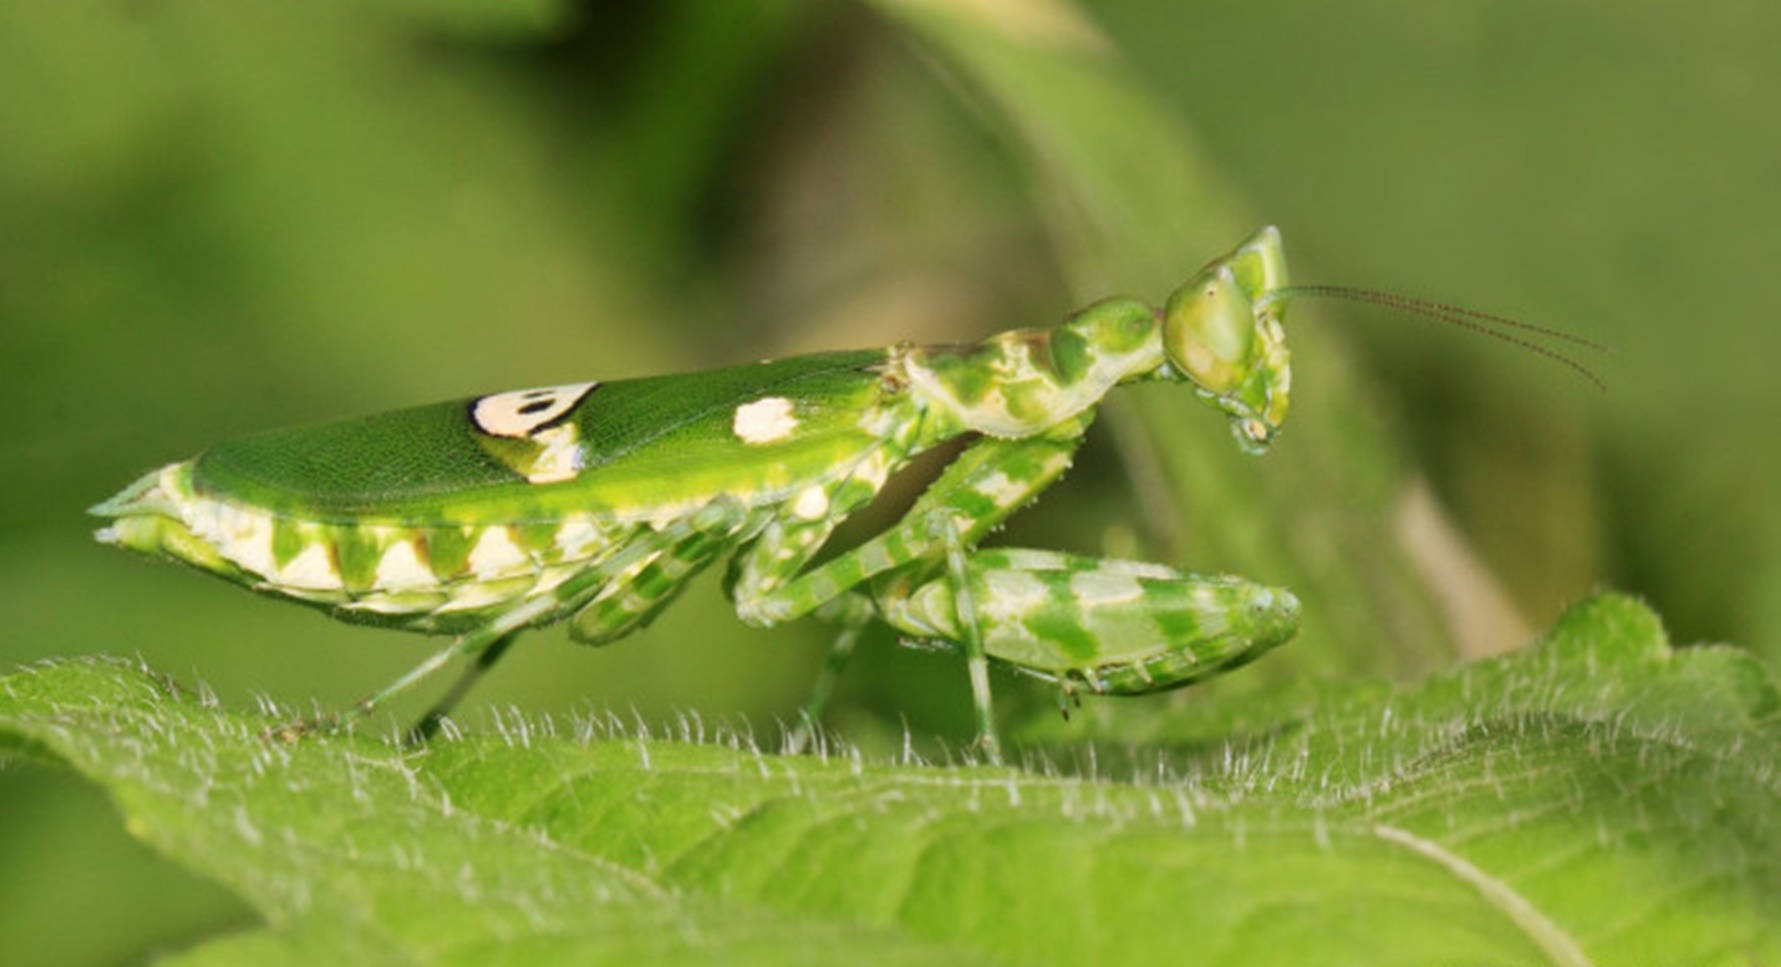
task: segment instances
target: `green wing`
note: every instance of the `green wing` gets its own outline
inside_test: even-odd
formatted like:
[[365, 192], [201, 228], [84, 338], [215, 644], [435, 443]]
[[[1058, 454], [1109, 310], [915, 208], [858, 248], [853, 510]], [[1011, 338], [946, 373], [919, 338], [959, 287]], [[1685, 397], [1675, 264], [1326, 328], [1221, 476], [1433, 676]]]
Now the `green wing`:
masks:
[[343, 522], [371, 519], [396, 522], [551, 519], [567, 509], [643, 512], [725, 493], [770, 500], [872, 447], [878, 439], [868, 428], [890, 394], [877, 372], [887, 353], [877, 350], [808, 356], [706, 372], [521, 391], [417, 407], [350, 420], [258, 433], [216, 445], [195, 460], [196, 492], [302, 519]]

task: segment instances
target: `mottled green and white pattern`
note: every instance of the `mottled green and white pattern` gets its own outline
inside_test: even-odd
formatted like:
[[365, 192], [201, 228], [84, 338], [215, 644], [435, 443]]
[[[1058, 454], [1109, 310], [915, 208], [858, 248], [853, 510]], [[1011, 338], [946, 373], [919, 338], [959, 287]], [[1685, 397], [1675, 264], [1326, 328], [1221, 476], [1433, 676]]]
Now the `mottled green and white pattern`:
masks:
[[[1038, 550], [998, 548], [978, 551], [968, 560], [965, 587], [978, 603], [977, 618], [988, 654], [1026, 671], [1100, 694], [1140, 694], [1190, 683], [1255, 658], [1262, 652], [1257, 643], [1283, 642], [1295, 632], [1297, 604], [1288, 594], [1233, 576], [1197, 576], [1149, 563], [1092, 558]], [[944, 577], [929, 581], [910, 594], [885, 603], [882, 618], [913, 639], [951, 645], [961, 639], [954, 582]]]
[[[1053, 329], [1008, 331], [978, 343], [821, 354], [694, 374], [542, 387], [239, 438], [150, 473], [94, 511], [114, 519], [98, 539], [187, 563], [255, 590], [317, 606], [342, 619], [458, 636], [460, 640], [366, 703], [367, 708], [458, 655], [499, 654], [514, 631], [567, 618], [577, 640], [602, 644], [654, 616], [697, 570], [729, 554], [728, 590], [743, 621], [767, 626], [817, 612], [846, 626], [831, 668], [839, 668], [859, 623], [880, 618], [915, 638], [950, 641], [967, 656], [985, 752], [996, 755], [985, 664], [990, 658], [1071, 686], [1122, 695], [1178, 686], [1244, 661], [1293, 634], [1297, 605], [1289, 593], [1229, 577], [1203, 578], [1152, 565], [976, 547], [989, 531], [1065, 473], [1100, 400], [1116, 385], [1153, 379], [1181, 383], [1227, 414], [1240, 445], [1263, 450], [1286, 416], [1291, 374], [1280, 318], [1284, 301], [1265, 297], [1286, 283], [1277, 232], [1267, 229], [1181, 286], [1160, 310], [1126, 298], [1098, 302]], [[811, 564], [837, 525], [873, 499], [889, 476], [923, 451], [969, 433], [978, 436], [894, 527], [817, 566]]]

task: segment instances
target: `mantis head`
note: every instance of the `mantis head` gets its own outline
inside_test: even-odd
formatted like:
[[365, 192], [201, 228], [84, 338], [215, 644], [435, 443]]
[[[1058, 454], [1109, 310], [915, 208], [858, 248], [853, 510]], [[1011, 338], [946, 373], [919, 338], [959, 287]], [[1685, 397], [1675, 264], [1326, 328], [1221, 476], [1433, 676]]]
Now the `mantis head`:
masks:
[[1275, 296], [1287, 283], [1279, 230], [1268, 225], [1230, 253], [1212, 262], [1170, 296], [1162, 313], [1162, 344], [1168, 363], [1202, 395], [1227, 414], [1239, 446], [1256, 454], [1268, 447], [1287, 415], [1291, 382], [1290, 360], [1281, 323], [1285, 300]]
[[1190, 381], [1198, 392], [1227, 414], [1240, 447], [1255, 454], [1267, 449], [1287, 414], [1292, 373], [1281, 320], [1286, 302], [1293, 298], [1326, 297], [1380, 306], [1492, 337], [1567, 367], [1600, 390], [1607, 388], [1592, 369], [1536, 340], [1555, 341], [1595, 351], [1609, 351], [1605, 345], [1565, 332], [1533, 325], [1512, 318], [1390, 292], [1335, 285], [1288, 285], [1279, 231], [1271, 226], [1262, 228], [1236, 249], [1208, 265], [1170, 296], [1161, 315], [1161, 343], [1171, 376]]

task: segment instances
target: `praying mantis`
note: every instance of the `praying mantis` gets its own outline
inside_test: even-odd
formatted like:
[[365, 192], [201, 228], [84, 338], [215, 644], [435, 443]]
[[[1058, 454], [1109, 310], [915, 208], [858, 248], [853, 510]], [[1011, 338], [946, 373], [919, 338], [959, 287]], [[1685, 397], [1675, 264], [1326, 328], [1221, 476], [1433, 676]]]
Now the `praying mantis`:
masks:
[[[1282, 318], [1290, 289], [1279, 232], [1269, 226], [1194, 274], [1159, 307], [1120, 297], [1088, 305], [1054, 328], [1010, 330], [967, 345], [915, 345], [815, 354], [697, 373], [540, 387], [241, 437], [151, 472], [91, 511], [110, 520], [98, 540], [194, 566], [257, 592], [309, 604], [341, 619], [452, 637], [450, 643], [352, 709], [361, 716], [459, 658], [469, 666], [420, 728], [424, 733], [526, 629], [566, 620], [572, 639], [597, 646], [623, 637], [663, 611], [697, 571], [728, 557], [725, 590], [745, 624], [770, 627], [813, 615], [839, 630], [801, 721], [816, 724], [863, 628], [878, 620], [914, 641], [939, 643], [962, 654], [971, 687], [978, 748], [991, 763], [1002, 761], [988, 672], [991, 661], [1058, 683], [1065, 693], [1137, 695], [1182, 686], [1252, 660], [1295, 634], [1300, 607], [1292, 592], [1233, 577], [1042, 550], [979, 547], [986, 535], [1063, 475], [1103, 399], [1117, 386], [1153, 380], [1177, 384], [1227, 417], [1239, 448], [1265, 452], [1287, 416], [1292, 375]], [[970, 441], [896, 524], [819, 563], [819, 553], [837, 526], [872, 501], [890, 476], [919, 454], [961, 437]], [[292, 740], [316, 723], [297, 723], [276, 732]]]

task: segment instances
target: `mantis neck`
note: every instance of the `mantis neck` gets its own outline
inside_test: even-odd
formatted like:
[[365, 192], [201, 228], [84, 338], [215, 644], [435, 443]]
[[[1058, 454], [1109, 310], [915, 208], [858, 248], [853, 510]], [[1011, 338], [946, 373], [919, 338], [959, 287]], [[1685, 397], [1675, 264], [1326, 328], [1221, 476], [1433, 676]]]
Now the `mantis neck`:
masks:
[[1001, 438], [1026, 438], [1090, 410], [1118, 383], [1156, 378], [1166, 365], [1155, 310], [1134, 300], [1118, 299], [1092, 305], [1056, 328], [1007, 330], [974, 344], [906, 347], [893, 353], [892, 366], [898, 366], [912, 393], [928, 410], [949, 416], [962, 428]]

